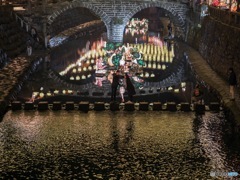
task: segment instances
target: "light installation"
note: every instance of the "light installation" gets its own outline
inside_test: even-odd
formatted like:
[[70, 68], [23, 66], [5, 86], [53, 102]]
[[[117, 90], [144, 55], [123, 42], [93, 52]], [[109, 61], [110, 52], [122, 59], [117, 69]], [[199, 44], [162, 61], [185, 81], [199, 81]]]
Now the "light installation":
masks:
[[132, 36], [137, 35], [143, 35], [147, 33], [148, 31], [148, 20], [144, 18], [144, 19], [141, 20], [137, 18], [133, 18], [127, 23], [125, 31], [125, 34], [131, 34]]
[[164, 42], [159, 39], [152, 37], [151, 44], [147, 43], [139, 44], [132, 44], [112, 43], [108, 43], [102, 40], [94, 42], [90, 48], [90, 43], [87, 43], [86, 47], [78, 54], [81, 54], [80, 58], [74, 63], [68, 65], [64, 70], [58, 74], [70, 83], [80, 84], [84, 82], [89, 82], [88, 79], [94, 78], [94, 84], [102, 87], [102, 82], [106, 80], [111, 71], [120, 70], [122, 74], [128, 73], [135, 84], [136, 87], [141, 87], [145, 80], [155, 79], [159, 80], [158, 77], [160, 72], [164, 72], [173, 61], [174, 57], [174, 48], [172, 43], [170, 46], [171, 48]]

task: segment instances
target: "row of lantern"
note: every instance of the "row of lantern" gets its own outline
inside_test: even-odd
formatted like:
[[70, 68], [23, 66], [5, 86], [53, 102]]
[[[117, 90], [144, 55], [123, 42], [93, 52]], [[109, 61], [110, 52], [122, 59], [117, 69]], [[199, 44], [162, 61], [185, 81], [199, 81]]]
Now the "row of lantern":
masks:
[[166, 44], [161, 45], [163, 46], [159, 46], [152, 44], [147, 44], [143, 43], [145, 44], [133, 44], [129, 45], [131, 46], [138, 49], [141, 53], [146, 54], [154, 54], [159, 55], [170, 54], [168, 55], [173, 57], [175, 56], [174, 51], [174, 46], [175, 45], [171, 44], [171, 49], [169, 52], [168, 47]]
[[[78, 62], [68, 65], [67, 68], [65, 70], [60, 72], [59, 74], [62, 76], [66, 74], [67, 74], [67, 73], [70, 69], [75, 68], [78, 66], [79, 67], [81, 67], [83, 63], [84, 60], [86, 63], [89, 64], [95, 64], [95, 58], [99, 58], [99, 56], [102, 57], [106, 55], [106, 54], [105, 50], [101, 49], [97, 49], [99, 50], [91, 50], [86, 53], [81, 57], [76, 61]], [[87, 67], [90, 68], [92, 71], [92, 69], [96, 69], [95, 65], [91, 67]], [[83, 71], [85, 71], [88, 69], [83, 69]], [[87, 58], [87, 61], [85, 61], [86, 60]]]
[[84, 80], [91, 77], [93, 75], [89, 74], [87, 75], [83, 75], [81, 76], [77, 75], [76, 77], [72, 76], [69, 78], [71, 81], [77, 80], [76, 81]]
[[53, 93], [49, 92], [46, 93], [42, 92], [33, 92], [32, 95], [34, 98], [41, 97], [39, 98], [44, 98], [46, 96], [51, 96], [56, 95], [60, 93], [65, 94], [73, 94], [73, 90], [62, 90], [61, 92], [58, 90], [54, 90], [54, 92]]
[[152, 61], [163, 62], [172, 63], [173, 61], [173, 56], [169, 55], [168, 57], [168, 54], [163, 55], [157, 54], [159, 55], [153, 54], [155, 55], [149, 54], [144, 54], [143, 56], [143, 60], [146, 61]]
[[83, 59], [93, 59], [101, 57], [104, 57], [106, 55], [106, 51], [103, 49], [96, 49], [98, 50], [93, 50], [89, 51], [83, 55]]
[[140, 77], [145, 78], [150, 78], [148, 77], [154, 78], [155, 76], [155, 74], [154, 73], [144, 72], [140, 74]]
[[150, 68], [155, 69], [164, 70], [168, 67], [164, 64], [156, 63], [155, 62], [153, 63], [148, 62], [144, 64], [146, 65], [143, 66], [143, 68]]
[[90, 65], [87, 67], [82, 67], [74, 68], [72, 69], [72, 73], [76, 74], [76, 73], [80, 72], [84, 72], [89, 71], [96, 70], [96, 65]]

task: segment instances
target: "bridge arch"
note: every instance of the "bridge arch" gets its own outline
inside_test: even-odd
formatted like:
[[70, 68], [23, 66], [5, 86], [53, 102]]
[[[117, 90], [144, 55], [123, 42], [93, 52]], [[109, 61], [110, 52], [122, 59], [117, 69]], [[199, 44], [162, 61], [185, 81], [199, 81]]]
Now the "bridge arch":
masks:
[[[171, 20], [173, 22], [175, 29], [175, 36], [182, 38], [186, 37], [185, 36], [185, 30], [186, 12], [189, 8], [184, 4], [177, 2], [138, 2], [133, 5], [127, 1], [123, 1], [118, 3], [96, 2], [89, 2], [73, 1], [72, 3], [63, 7], [59, 7], [57, 10], [47, 17], [47, 24], [49, 28], [54, 21], [54, 20], [64, 12], [78, 7], [82, 7], [88, 9], [101, 19], [104, 23], [106, 27], [107, 31], [108, 40], [114, 42], [123, 42], [123, 37], [124, 29], [128, 21], [138, 12], [144, 9], [152, 7], [162, 8], [168, 12]], [[115, 13], [118, 19], [123, 21], [120, 23], [114, 23]], [[117, 10], [117, 12], [112, 12], [113, 5]]]
[[47, 25], [49, 28], [56, 19], [58, 17], [65, 12], [68, 11], [72, 10], [72, 9], [80, 7], [88, 9], [94, 14], [100, 18], [103, 22], [105, 25], [107, 29], [107, 32], [109, 32], [108, 28], [111, 21], [111, 18], [102, 10], [98, 7], [90, 3], [77, 1], [74, 1], [74, 2], [62, 8], [63, 7], [59, 7], [57, 10], [47, 17]]
[[178, 3], [177, 4], [172, 2], [157, 2], [153, 3], [143, 3], [129, 11], [127, 15], [123, 18], [123, 23], [125, 27], [127, 23], [136, 13], [137, 13], [144, 9], [148, 8], [153, 7], [161, 8], [169, 12], [169, 15], [174, 25], [175, 29], [175, 36], [183, 38], [185, 37], [185, 29], [186, 13], [187, 9], [186, 5]]

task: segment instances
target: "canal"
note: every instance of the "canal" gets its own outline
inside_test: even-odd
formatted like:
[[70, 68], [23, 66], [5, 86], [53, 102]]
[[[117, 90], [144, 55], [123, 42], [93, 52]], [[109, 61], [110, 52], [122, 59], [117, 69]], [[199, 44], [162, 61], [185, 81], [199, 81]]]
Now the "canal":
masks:
[[207, 111], [204, 115], [198, 116], [193, 112], [180, 112], [152, 111], [144, 112], [140, 111], [128, 112], [120, 111], [116, 112], [108, 111], [103, 111], [99, 112], [93, 111], [86, 113], [75, 111], [70, 112], [62, 111], [55, 112], [51, 111], [40, 112], [36, 111], [8, 111], [4, 117], [0, 124], [0, 178], [5, 179], [105, 179], [168, 179], [172, 178], [183, 179], [210, 179], [214, 172], [240, 172], [240, 149], [238, 141], [232, 136], [231, 129], [231, 124], [227, 122], [223, 112], [215, 113]]

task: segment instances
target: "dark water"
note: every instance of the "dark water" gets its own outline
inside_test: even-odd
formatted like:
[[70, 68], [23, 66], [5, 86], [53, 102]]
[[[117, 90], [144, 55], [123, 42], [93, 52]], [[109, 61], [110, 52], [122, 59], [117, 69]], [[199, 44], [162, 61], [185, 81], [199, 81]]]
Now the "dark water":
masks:
[[22, 111], [16, 112], [8, 111], [0, 125], [0, 179], [115, 179], [169, 179], [173, 178], [180, 179], [211, 179], [210, 172], [215, 171], [227, 172], [232, 171], [240, 172], [240, 156], [235, 148], [228, 148], [223, 137], [224, 132], [223, 128], [226, 123], [223, 113], [216, 114], [208, 112], [203, 116], [196, 118], [195, 113], [169, 112], [143, 112], [139, 111], [133, 112], [113, 112], [109, 111], [103, 112], [99, 112], [91, 111], [87, 113], [60, 111], [62, 112], [24, 112]]

